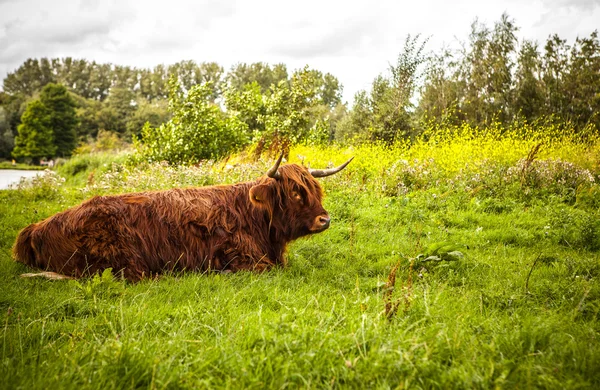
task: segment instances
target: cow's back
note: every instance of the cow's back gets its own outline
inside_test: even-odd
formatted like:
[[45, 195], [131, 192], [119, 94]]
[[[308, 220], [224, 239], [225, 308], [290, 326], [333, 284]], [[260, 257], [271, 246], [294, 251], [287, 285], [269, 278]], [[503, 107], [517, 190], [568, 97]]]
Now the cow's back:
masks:
[[[197, 259], [206, 249], [206, 244], [196, 243], [202, 234], [209, 234], [208, 228], [198, 225], [193, 221], [206, 221], [214, 211], [208, 191], [201, 189], [178, 189], [173, 190], [110, 196], [98, 196], [40, 222], [31, 225], [22, 230], [13, 249], [16, 260], [33, 267], [74, 276], [92, 274], [107, 268], [125, 272], [127, 278], [135, 280], [153, 273], [159, 273], [166, 269], [189, 268], [202, 268]], [[195, 256], [190, 256], [190, 247], [196, 250]]]

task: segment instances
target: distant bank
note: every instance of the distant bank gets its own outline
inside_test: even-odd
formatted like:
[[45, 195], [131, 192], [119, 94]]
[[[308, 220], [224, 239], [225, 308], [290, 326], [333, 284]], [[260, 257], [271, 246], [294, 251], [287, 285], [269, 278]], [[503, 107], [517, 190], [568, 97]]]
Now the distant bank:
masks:
[[19, 182], [22, 177], [30, 178], [43, 173], [43, 171], [35, 170], [22, 170], [4, 169], [0, 169], [0, 190], [8, 189], [11, 184], [15, 184]]

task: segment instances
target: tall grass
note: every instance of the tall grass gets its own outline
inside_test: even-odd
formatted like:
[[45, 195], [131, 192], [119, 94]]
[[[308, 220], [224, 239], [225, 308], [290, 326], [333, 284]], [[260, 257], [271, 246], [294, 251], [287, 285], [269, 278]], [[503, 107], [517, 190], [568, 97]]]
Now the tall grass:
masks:
[[67, 179], [68, 184], [80, 186], [93, 182], [95, 175], [109, 171], [113, 168], [113, 164], [120, 165], [126, 163], [129, 157], [130, 153], [126, 151], [122, 151], [117, 153], [105, 151], [92, 153], [74, 155], [63, 163], [57, 165], [56, 172]]
[[[172, 167], [162, 164], [133, 166], [120, 162], [96, 165], [91, 161], [78, 179], [46, 181], [51, 190], [40, 191], [38, 185], [0, 192], [0, 378], [1, 388], [299, 388], [596, 388], [600, 386], [600, 210], [598, 140], [566, 136], [557, 141], [545, 140], [543, 132], [510, 134], [453, 129], [446, 135], [423, 137], [413, 145], [338, 147], [294, 147], [289, 160], [320, 167], [357, 157], [341, 174], [321, 180], [327, 195], [324, 203], [333, 220], [329, 231], [295, 242], [289, 249], [289, 267], [261, 274], [176, 274], [131, 285], [106, 275], [78, 281], [23, 280], [17, 275], [28, 270], [10, 259], [10, 248], [19, 229], [95, 194], [235, 182], [260, 177], [272, 161], [249, 161], [242, 154], [219, 162], [203, 162], [194, 167]], [[465, 255], [448, 261], [421, 261], [446, 244]], [[541, 142], [538, 153], [529, 154]]]

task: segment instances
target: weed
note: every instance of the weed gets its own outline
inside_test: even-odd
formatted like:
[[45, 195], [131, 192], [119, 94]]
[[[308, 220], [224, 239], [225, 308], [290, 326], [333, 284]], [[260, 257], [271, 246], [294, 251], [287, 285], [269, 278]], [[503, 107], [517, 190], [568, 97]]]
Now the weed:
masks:
[[384, 287], [383, 297], [384, 303], [384, 313], [387, 319], [391, 320], [396, 314], [401, 303], [404, 303], [404, 311], [407, 311], [413, 298], [412, 294], [413, 276], [413, 271], [414, 261], [409, 259], [409, 265], [408, 276], [406, 281], [406, 285], [401, 286], [402, 296], [399, 298], [394, 299], [393, 296], [396, 285], [396, 274], [401, 263], [400, 259], [390, 270], [387, 281]]

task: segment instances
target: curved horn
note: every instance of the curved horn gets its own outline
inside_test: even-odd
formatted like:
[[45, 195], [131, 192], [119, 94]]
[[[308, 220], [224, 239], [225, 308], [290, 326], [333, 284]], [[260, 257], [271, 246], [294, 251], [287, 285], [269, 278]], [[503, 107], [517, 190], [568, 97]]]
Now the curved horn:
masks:
[[267, 176], [273, 178], [277, 179], [281, 177], [279, 172], [278, 171], [279, 166], [281, 163], [284, 153], [285, 152], [282, 152], [275, 164], [267, 171]]
[[350, 159], [343, 164], [335, 168], [319, 170], [320, 169], [310, 169], [308, 170], [311, 175], [316, 178], [324, 177], [332, 175], [342, 170], [352, 161], [354, 157], [351, 157]]

